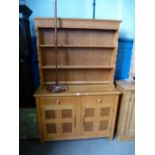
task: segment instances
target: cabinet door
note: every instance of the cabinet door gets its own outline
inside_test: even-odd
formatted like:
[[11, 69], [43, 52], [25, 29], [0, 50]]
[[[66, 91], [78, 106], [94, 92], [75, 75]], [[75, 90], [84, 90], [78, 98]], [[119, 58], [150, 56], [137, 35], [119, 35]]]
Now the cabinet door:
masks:
[[133, 92], [129, 92], [127, 96], [127, 103], [126, 101], [127, 105], [126, 105], [128, 110], [127, 114], [126, 118], [127, 117], [126, 121], [125, 134], [129, 136], [134, 136], [135, 132], [134, 134], [135, 130], [135, 93]]
[[42, 118], [41, 116], [42, 122], [43, 134], [44, 140], [54, 140], [65, 139], [68, 137], [72, 137], [75, 133], [76, 120], [75, 113], [75, 106], [74, 97], [63, 97], [55, 98], [57, 97], [51, 98], [45, 97], [47, 98], [42, 98], [40, 99], [41, 105], [41, 112]]
[[104, 96], [93, 96], [83, 97], [82, 112], [82, 126], [83, 124], [82, 130], [82, 134], [89, 136], [89, 135], [100, 136], [110, 136], [113, 119], [113, 115], [115, 102], [116, 98], [114, 95], [106, 95]]

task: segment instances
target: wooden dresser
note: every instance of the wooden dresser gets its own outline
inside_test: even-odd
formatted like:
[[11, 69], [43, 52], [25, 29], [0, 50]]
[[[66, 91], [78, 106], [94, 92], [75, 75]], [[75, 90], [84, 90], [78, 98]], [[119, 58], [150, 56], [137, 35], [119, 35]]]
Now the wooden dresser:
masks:
[[40, 86], [36, 91], [34, 95], [36, 99], [36, 103], [40, 133], [41, 142], [55, 140], [61, 140], [78, 139], [98, 137], [107, 137], [112, 138], [114, 130], [119, 95], [120, 91], [116, 89], [113, 83], [114, 78], [117, 50], [117, 46], [120, 21], [104, 20], [76, 19], [69, 19], [59, 18], [57, 23], [58, 31], [58, 48], [59, 52], [58, 59], [58, 76], [59, 82], [68, 86], [68, 91], [61, 93], [52, 93], [47, 90], [47, 86], [54, 83], [55, 79], [55, 65], [54, 38], [54, 18], [36, 18], [35, 23], [37, 35], [38, 57], [39, 62]]
[[119, 116], [117, 128], [117, 135], [119, 140], [130, 140], [134, 139], [135, 135], [135, 82], [133, 81], [127, 81], [123, 80], [121, 81], [117, 81], [116, 84], [118, 88], [122, 93], [122, 96], [120, 101], [120, 105]]

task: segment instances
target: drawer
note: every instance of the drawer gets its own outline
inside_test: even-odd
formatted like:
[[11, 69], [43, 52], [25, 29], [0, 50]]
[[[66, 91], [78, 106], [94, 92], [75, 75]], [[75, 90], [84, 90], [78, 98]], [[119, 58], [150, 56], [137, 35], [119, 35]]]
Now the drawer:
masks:
[[113, 103], [117, 101], [117, 99], [118, 95], [98, 95], [96, 96], [84, 96], [83, 99], [83, 103], [89, 104], [96, 103], [100, 103], [104, 104], [105, 102], [105, 104], [109, 103]]
[[69, 104], [75, 103], [75, 98], [73, 97], [40, 97], [39, 99], [39, 103], [42, 105], [48, 105], [51, 104], [49, 105], [53, 104], [51, 105], [55, 104], [54, 105]]

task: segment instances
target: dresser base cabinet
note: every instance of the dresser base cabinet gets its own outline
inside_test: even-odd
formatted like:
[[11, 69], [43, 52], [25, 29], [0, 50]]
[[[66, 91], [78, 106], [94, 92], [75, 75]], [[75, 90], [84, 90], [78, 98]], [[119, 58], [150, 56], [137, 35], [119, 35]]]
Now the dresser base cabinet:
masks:
[[123, 81], [117, 81], [116, 84], [118, 88], [122, 93], [121, 99], [120, 102], [119, 119], [118, 117], [117, 133], [118, 139], [121, 141], [130, 140], [134, 140], [135, 136], [135, 90], [134, 81], [125, 81], [121, 80]]
[[42, 93], [43, 89], [40, 89], [40, 92], [35, 94], [36, 96], [36, 103], [38, 118], [40, 132], [41, 142], [48, 141], [59, 140], [82, 139], [100, 137], [108, 137], [112, 140], [113, 136], [115, 124], [115, 121], [118, 103], [119, 91], [116, 90], [112, 92], [96, 92], [91, 93], [88, 89], [87, 93], [78, 91], [79, 95], [75, 92], [68, 92], [56, 94], [46, 93]]

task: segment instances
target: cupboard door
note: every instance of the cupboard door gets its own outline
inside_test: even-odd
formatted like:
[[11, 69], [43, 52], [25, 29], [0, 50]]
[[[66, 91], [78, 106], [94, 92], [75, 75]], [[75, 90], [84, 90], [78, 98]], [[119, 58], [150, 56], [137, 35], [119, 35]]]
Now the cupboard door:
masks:
[[126, 125], [125, 134], [129, 136], [133, 136], [135, 133], [134, 134], [135, 130], [135, 93], [133, 92], [129, 92], [127, 98], [127, 107], [128, 111], [126, 115], [127, 119], [126, 120]]
[[103, 96], [95, 96], [83, 97], [82, 112], [82, 126], [83, 124], [82, 132], [84, 135], [88, 135], [107, 136], [107, 137], [110, 136], [111, 130], [112, 120], [113, 116], [114, 106], [115, 96], [111, 95], [107, 95]]
[[57, 99], [55, 98], [49, 99], [51, 98], [44, 99], [41, 101], [42, 103], [41, 107], [42, 123], [44, 139], [47, 140], [54, 140], [65, 139], [65, 138], [74, 136], [75, 132], [76, 121], [75, 110], [75, 103], [73, 98], [63, 97]]

